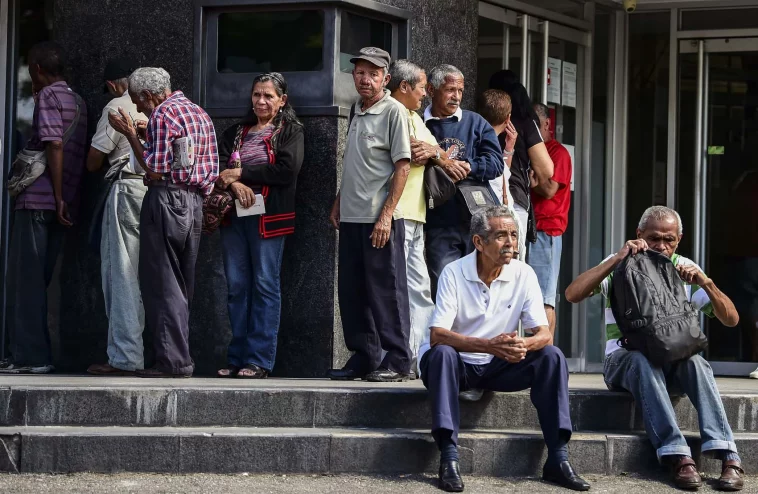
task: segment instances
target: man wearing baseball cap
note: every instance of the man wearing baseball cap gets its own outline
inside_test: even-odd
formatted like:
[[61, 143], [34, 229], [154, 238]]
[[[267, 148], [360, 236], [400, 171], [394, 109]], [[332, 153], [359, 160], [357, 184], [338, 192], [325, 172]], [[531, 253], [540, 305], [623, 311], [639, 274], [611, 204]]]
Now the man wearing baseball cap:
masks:
[[[344, 159], [341, 186], [331, 212], [330, 221], [339, 231], [339, 265], [338, 294], [346, 347], [354, 353], [342, 369], [331, 369], [327, 375], [334, 380], [366, 379], [375, 382], [398, 382], [408, 380], [410, 375], [411, 355], [409, 344], [410, 321], [404, 246], [405, 230], [401, 212], [396, 209], [410, 172], [411, 149], [407, 110], [384, 89], [389, 81], [390, 55], [385, 50], [374, 47], [361, 48], [358, 56], [352, 59], [354, 84], [360, 98], [352, 107]], [[383, 348], [387, 353], [382, 359]]]
[[122, 109], [135, 121], [146, 121], [147, 117], [138, 111], [128, 93], [128, 78], [137, 66], [131, 61], [124, 58], [110, 60], [105, 67], [104, 76], [105, 91], [114, 97], [105, 107], [99, 120], [87, 159], [87, 168], [91, 173], [100, 170], [107, 156], [108, 166], [104, 187], [111, 189], [101, 191], [107, 195], [102, 208], [97, 210], [91, 235], [100, 240], [102, 285], [107, 316], [109, 320], [107, 353], [109, 363], [90, 365], [88, 372], [95, 375], [131, 375], [136, 370], [144, 368], [143, 345], [144, 312], [138, 278], [139, 252], [139, 220], [142, 201], [147, 189], [143, 182], [144, 172], [139, 164], [130, 158], [131, 148], [127, 138], [113, 129], [108, 120], [109, 113]]

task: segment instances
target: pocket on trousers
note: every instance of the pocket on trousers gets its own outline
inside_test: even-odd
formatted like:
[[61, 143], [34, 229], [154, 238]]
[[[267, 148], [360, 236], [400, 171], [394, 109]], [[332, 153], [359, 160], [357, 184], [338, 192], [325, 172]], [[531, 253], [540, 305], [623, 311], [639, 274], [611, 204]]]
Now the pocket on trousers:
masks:
[[139, 227], [140, 221], [140, 215], [144, 198], [144, 194], [136, 194], [120, 188], [117, 192], [117, 211], [116, 211], [118, 220], [121, 225], [131, 227]]

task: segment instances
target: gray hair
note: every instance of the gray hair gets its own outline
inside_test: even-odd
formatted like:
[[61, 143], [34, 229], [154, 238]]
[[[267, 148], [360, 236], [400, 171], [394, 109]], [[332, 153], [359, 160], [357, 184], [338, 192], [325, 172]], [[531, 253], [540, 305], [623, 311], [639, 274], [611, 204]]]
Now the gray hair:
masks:
[[485, 242], [489, 242], [489, 236], [491, 232], [490, 220], [494, 218], [509, 218], [513, 220], [518, 231], [520, 227], [519, 223], [513, 211], [506, 206], [499, 205], [487, 206], [476, 211], [473, 215], [471, 220], [470, 233], [472, 237], [476, 235], [480, 236]]
[[406, 59], [397, 59], [389, 66], [389, 71], [391, 78], [386, 88], [393, 92], [399, 88], [402, 81], [406, 81], [412, 88], [417, 85], [423, 72], [422, 68]]
[[678, 235], [681, 236], [683, 232], [682, 220], [678, 212], [670, 208], [663, 206], [652, 206], [645, 210], [641, 217], [637, 228], [641, 231], [645, 230], [648, 224], [651, 219], [659, 221], [671, 218], [676, 220], [678, 228]]
[[171, 92], [171, 87], [170, 76], [167, 71], [162, 68], [146, 67], [135, 69], [128, 79], [128, 83], [130, 91], [137, 94], [141, 94], [144, 90], [154, 95], [160, 95], [167, 91]]
[[435, 89], [439, 89], [444, 84], [446, 79], [450, 76], [464, 78], [463, 74], [457, 67], [447, 64], [442, 64], [433, 68], [428, 75], [428, 81]]
[[547, 106], [545, 104], [541, 103], [534, 103], [533, 108], [535, 112], [541, 121], [543, 121], [549, 118], [549, 110]]

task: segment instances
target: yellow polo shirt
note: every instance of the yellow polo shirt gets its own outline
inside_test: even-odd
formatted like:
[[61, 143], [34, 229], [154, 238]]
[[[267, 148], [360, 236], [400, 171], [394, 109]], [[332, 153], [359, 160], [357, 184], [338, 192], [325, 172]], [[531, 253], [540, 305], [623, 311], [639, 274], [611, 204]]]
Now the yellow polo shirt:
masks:
[[[426, 208], [424, 188], [424, 174], [425, 166], [417, 164], [412, 162], [410, 173], [408, 177], [407, 182], [397, 208], [400, 217], [404, 219], [425, 223], [426, 217]], [[430, 144], [437, 145], [437, 141], [428, 129], [419, 115], [416, 112], [405, 109], [408, 113], [410, 135], [418, 140], [424, 141]]]

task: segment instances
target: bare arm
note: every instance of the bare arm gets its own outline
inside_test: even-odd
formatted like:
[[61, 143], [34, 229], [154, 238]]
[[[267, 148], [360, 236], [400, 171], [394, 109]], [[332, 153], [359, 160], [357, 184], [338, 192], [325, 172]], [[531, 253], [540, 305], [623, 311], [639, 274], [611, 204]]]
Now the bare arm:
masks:
[[86, 164], [86, 167], [89, 172], [95, 172], [99, 170], [102, 166], [104, 159], [106, 155], [101, 151], [93, 147], [91, 147], [88, 153]]
[[545, 182], [539, 182], [532, 185], [532, 189], [538, 194], [546, 199], [550, 199], [554, 197], [560, 187], [559, 183], [550, 178]]
[[714, 310], [714, 314], [724, 326], [731, 327], [735, 327], [739, 322], [739, 315], [733, 303], [715, 284], [710, 278], [708, 282], [700, 286], [705, 290], [709, 297]]
[[540, 350], [549, 345], [553, 345], [553, 336], [550, 331], [548, 326], [541, 326], [525, 330], [530, 332], [534, 335], [531, 337], [523, 338], [527, 352], [531, 352]]
[[554, 165], [550, 156], [544, 143], [539, 142], [528, 149], [528, 155], [530, 160], [532, 171], [533, 169], [538, 183], [549, 183], [554, 173]]
[[63, 174], [63, 148], [62, 141], [50, 141], [46, 143], [46, 156], [50, 172], [54, 195], [56, 203], [63, 200], [62, 190]]
[[383, 248], [389, 239], [394, 211], [405, 187], [410, 170], [410, 159], [402, 159], [395, 163], [395, 171], [390, 184], [390, 189], [372, 233], [370, 237], [372, 242], [372, 246], [376, 248]]
[[490, 348], [490, 340], [486, 339], [461, 335], [452, 331], [437, 327], [432, 327], [430, 334], [430, 345], [433, 347], [437, 345], [443, 345], [450, 346], [460, 352], [481, 353], [491, 353]]
[[709, 298], [712, 306], [714, 314], [722, 324], [728, 327], [735, 327], [739, 322], [739, 315], [733, 303], [715, 284], [712, 279], [708, 278], [696, 265], [680, 265], [676, 267], [680, 276], [685, 282], [698, 285], [705, 291]]
[[583, 273], [574, 280], [567, 288], [565, 292], [566, 299], [571, 303], [578, 303], [592, 296], [594, 291], [613, 270], [630, 252], [634, 254], [648, 249], [646, 242], [641, 239], [627, 241], [623, 247], [611, 258]]

